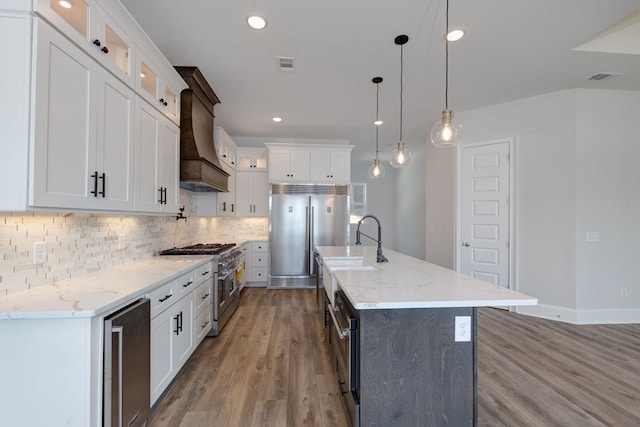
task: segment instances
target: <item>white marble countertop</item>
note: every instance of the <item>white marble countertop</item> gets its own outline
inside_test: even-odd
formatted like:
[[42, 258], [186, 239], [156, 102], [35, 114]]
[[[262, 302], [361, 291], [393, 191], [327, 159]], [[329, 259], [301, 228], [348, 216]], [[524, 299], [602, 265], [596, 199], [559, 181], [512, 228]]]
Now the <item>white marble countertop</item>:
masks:
[[180, 276], [186, 270], [205, 264], [212, 257], [200, 255], [201, 256], [159, 256], [128, 263], [96, 272], [0, 297], [0, 320], [89, 317], [98, 316], [140, 297], [161, 285]]
[[533, 297], [497, 286], [445, 268], [390, 250], [383, 248], [383, 252], [390, 262], [376, 264], [376, 246], [320, 246], [315, 249], [323, 258], [323, 262], [328, 262], [360, 257], [374, 268], [369, 270], [345, 270], [337, 269], [331, 273], [356, 309], [384, 309], [500, 306], [535, 305], [539, 302]]

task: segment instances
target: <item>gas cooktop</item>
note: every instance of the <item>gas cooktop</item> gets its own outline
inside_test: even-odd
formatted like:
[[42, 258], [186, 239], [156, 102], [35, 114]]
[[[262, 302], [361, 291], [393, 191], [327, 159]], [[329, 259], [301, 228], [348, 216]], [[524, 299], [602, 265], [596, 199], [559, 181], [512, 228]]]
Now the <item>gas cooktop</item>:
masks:
[[236, 243], [215, 243], [205, 244], [199, 243], [197, 244], [191, 245], [179, 248], [175, 247], [170, 249], [164, 250], [159, 252], [159, 255], [218, 255], [236, 246]]

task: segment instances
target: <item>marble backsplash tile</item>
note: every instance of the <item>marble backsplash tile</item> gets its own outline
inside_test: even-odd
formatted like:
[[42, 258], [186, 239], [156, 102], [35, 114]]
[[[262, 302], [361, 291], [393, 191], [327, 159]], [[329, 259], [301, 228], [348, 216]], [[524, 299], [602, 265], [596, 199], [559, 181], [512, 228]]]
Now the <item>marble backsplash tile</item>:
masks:
[[[194, 199], [190, 194], [181, 192], [181, 203], [185, 205], [187, 220], [177, 221], [174, 216], [160, 216], [51, 212], [0, 212], [0, 296], [74, 277], [135, 260], [152, 257], [160, 250], [200, 242], [243, 242], [249, 240], [266, 240], [268, 236], [268, 218], [229, 218], [211, 217], [207, 218], [192, 216]], [[47, 258], [45, 263], [33, 264], [33, 243], [43, 241], [47, 243]], [[119, 249], [119, 235], [125, 235], [125, 249]]]

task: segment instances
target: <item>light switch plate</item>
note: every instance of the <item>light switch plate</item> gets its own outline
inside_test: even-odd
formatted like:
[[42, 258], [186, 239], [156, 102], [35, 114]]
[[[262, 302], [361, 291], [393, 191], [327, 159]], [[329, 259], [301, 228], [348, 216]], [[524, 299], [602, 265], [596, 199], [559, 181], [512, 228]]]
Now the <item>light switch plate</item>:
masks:
[[600, 236], [599, 232], [587, 232], [586, 235], [586, 241], [589, 242], [599, 242], [600, 240]]

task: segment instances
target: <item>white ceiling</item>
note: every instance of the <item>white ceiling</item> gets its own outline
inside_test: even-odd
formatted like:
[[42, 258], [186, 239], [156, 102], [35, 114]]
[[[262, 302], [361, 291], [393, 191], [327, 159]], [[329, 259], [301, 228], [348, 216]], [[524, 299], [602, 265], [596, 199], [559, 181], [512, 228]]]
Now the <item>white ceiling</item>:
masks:
[[[380, 117], [384, 122], [380, 129], [381, 158], [386, 160], [399, 136], [400, 48], [394, 44], [395, 35], [406, 34], [410, 38], [404, 49], [404, 105], [403, 138], [409, 148], [425, 143], [428, 133], [444, 106], [444, 0], [120, 0], [174, 65], [198, 66], [223, 102], [216, 107], [216, 123], [233, 136], [266, 137], [265, 142], [278, 138], [340, 139], [356, 145], [354, 160], [370, 161], [374, 153], [375, 86], [370, 80], [377, 75], [385, 79], [380, 85]], [[569, 88], [596, 88], [640, 90], [639, 15], [628, 18], [639, 6], [638, 0], [450, 0], [450, 27], [463, 27], [466, 31], [465, 39], [450, 45], [450, 78], [449, 105], [456, 112]], [[246, 26], [245, 17], [257, 12], [268, 20], [268, 26], [260, 32]], [[295, 57], [295, 73], [280, 73], [277, 68], [276, 56]], [[604, 53], [599, 51], [616, 52], [617, 41], [612, 32], [634, 40], [622, 44], [637, 47], [634, 53]], [[586, 81], [589, 76], [602, 72], [620, 74], [607, 80], [596, 82]], [[602, 32], [614, 42], [590, 44], [575, 49]], [[276, 115], [284, 118], [281, 124], [272, 123], [271, 118]], [[604, 31], [625, 18], [615, 31]]]

